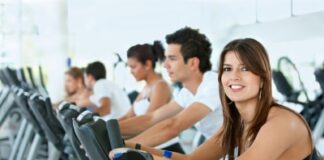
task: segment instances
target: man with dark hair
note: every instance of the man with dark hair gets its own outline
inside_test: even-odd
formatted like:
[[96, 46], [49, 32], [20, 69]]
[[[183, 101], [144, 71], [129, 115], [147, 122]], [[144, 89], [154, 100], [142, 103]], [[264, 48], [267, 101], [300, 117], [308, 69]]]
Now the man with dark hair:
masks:
[[182, 131], [195, 125], [199, 131], [207, 138], [208, 138], [218, 130], [223, 120], [221, 107], [218, 92], [217, 75], [215, 72], [210, 71], [211, 67], [210, 57], [212, 49], [211, 50], [211, 45], [206, 36], [193, 29], [186, 27], [166, 36], [168, 46], [165, 54], [166, 58], [164, 64], [164, 66], [167, 70], [170, 77], [173, 82], [180, 82], [183, 86], [178, 95], [176, 95], [174, 99], [164, 106], [153, 112], [124, 121], [120, 123], [121, 133], [124, 136], [134, 137], [126, 143], [134, 142], [144, 144], [150, 146], [156, 146], [169, 140], [177, 136]]
[[89, 74], [91, 75], [97, 80], [102, 79], [106, 79], [106, 70], [104, 64], [100, 63], [102, 62], [97, 61], [89, 64], [88, 65], [85, 70], [85, 72], [88, 76]]
[[131, 105], [129, 100], [125, 92], [112, 82], [106, 79], [106, 70], [104, 64], [98, 61], [88, 64], [85, 70], [85, 83], [88, 88], [92, 90], [93, 94], [90, 96], [90, 100], [94, 107], [94, 111], [98, 113], [102, 117], [106, 120], [113, 118], [119, 118], [127, 112]]
[[181, 45], [180, 52], [183, 58], [185, 63], [187, 63], [189, 59], [194, 57], [198, 57], [200, 61], [199, 65], [199, 69], [203, 74], [207, 71], [211, 70], [211, 64], [210, 59], [212, 51], [211, 44], [205, 35], [199, 33], [198, 30], [194, 30], [190, 28], [186, 27], [184, 28], [179, 30], [173, 34], [170, 34], [166, 36], [166, 37], [167, 44], [176, 44]]

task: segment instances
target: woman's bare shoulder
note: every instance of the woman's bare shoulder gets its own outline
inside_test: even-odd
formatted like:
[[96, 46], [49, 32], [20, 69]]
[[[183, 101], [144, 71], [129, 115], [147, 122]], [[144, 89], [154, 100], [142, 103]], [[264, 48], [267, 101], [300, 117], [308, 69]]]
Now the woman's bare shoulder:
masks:
[[292, 134], [292, 135], [297, 137], [304, 136], [308, 134], [308, 129], [307, 125], [301, 115], [293, 111], [288, 109], [281, 106], [274, 106], [270, 109], [269, 113], [268, 118], [264, 126], [267, 127], [271, 127], [268, 129], [277, 129], [281, 130], [284, 134]]
[[165, 79], [161, 79], [159, 80], [155, 83], [155, 84], [152, 89], [155, 90], [161, 91], [162, 90], [169, 89], [170, 87], [170, 86], [167, 81], [163, 80]]
[[309, 154], [310, 150], [308, 146], [310, 146], [311, 142], [310, 136], [306, 124], [300, 116], [292, 111], [279, 106], [275, 106], [270, 109], [268, 117], [264, 125], [260, 129], [253, 143], [249, 149], [242, 155], [242, 159], [252, 159], [256, 157], [266, 157], [269, 159], [287, 159], [283, 157], [289, 157], [294, 156], [299, 158]]

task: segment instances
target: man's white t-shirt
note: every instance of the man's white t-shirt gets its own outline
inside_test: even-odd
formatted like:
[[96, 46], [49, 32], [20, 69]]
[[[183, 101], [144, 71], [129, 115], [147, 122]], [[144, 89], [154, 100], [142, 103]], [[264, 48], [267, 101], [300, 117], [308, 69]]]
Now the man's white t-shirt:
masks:
[[102, 118], [106, 120], [119, 118], [125, 114], [126, 114], [129, 109], [131, 106], [130, 101], [126, 93], [120, 88], [117, 85], [110, 81], [105, 79], [101, 79], [97, 81], [96, 82], [93, 89], [93, 94], [94, 95], [90, 96], [90, 101], [98, 107], [100, 106], [100, 102], [101, 98], [109, 98], [111, 103], [111, 109], [110, 113], [102, 117]]
[[189, 107], [192, 103], [197, 102], [201, 103], [207, 106], [211, 111], [208, 115], [195, 124], [195, 127], [207, 138], [211, 137], [221, 126], [223, 122], [223, 116], [219, 93], [217, 75], [218, 74], [212, 71], [208, 71], [203, 74], [203, 79], [200, 85], [199, 85], [195, 95], [187, 89], [185, 87], [180, 90], [178, 94], [175, 98], [175, 102], [179, 105], [185, 109], [185, 108]]

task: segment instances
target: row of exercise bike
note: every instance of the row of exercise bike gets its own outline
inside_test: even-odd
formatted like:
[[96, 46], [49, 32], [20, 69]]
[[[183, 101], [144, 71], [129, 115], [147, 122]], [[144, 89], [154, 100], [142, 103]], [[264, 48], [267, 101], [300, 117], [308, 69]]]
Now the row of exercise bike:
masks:
[[[109, 160], [109, 151], [115, 148], [123, 147], [124, 143], [120, 134], [117, 120], [102, 121], [95, 113], [83, 109], [71, 103], [65, 102], [61, 103], [58, 108], [54, 110], [44, 84], [41, 67], [39, 70], [38, 83], [32, 73], [31, 68], [18, 69], [6, 68], [0, 69], [0, 78], [2, 85], [0, 96], [0, 126], [6, 123], [15, 123], [19, 124], [19, 129], [13, 129], [7, 137], [0, 137], [0, 146], [7, 144], [9, 153], [3, 153], [0, 150], [0, 159], [17, 160], [27, 159], [28, 160], [40, 160], [44, 159], [53, 160], [63, 159], [61, 160], [75, 159], [86, 160], [90, 159], [95, 160]], [[302, 105], [304, 108], [301, 113], [305, 118], [311, 127], [315, 143], [323, 136], [324, 128], [324, 98], [323, 94], [324, 90], [324, 69], [318, 69], [314, 74], [322, 89], [322, 93], [317, 96], [315, 100], [309, 100], [308, 96], [307, 101], [303, 102], [298, 101], [298, 95], [307, 90], [295, 91], [285, 76], [280, 70], [273, 70], [274, 82], [279, 92], [283, 94], [288, 102]], [[153, 159], [149, 154], [135, 150], [129, 150], [117, 159], [126, 160], [134, 159], [139, 160], [148, 160]], [[288, 58], [283, 58], [278, 62], [286, 61], [293, 65], [293, 64]]]
[[[0, 158], [11, 160], [20, 160], [24, 159], [31, 160], [41, 160], [45, 159], [52, 160], [61, 160], [75, 159], [86, 160], [90, 159], [95, 160], [109, 160], [108, 154], [110, 150], [124, 146], [119, 130], [118, 122], [114, 119], [107, 121], [101, 120], [97, 114], [81, 108], [71, 103], [63, 102], [59, 105], [56, 111], [53, 109], [51, 101], [44, 86], [38, 85], [34, 82], [34, 78], [31, 72], [27, 72], [27, 77], [23, 69], [16, 70], [9, 68], [0, 69], [0, 79], [3, 85], [0, 94], [0, 127], [5, 123], [19, 123], [19, 129], [14, 131], [5, 138], [0, 138], [0, 144], [7, 142], [10, 149], [8, 154], [4, 157], [0, 154]], [[135, 150], [130, 150], [118, 158], [122, 160], [132, 159], [147, 160], [151, 159], [151, 155]], [[83, 148], [79, 148], [82, 144]]]

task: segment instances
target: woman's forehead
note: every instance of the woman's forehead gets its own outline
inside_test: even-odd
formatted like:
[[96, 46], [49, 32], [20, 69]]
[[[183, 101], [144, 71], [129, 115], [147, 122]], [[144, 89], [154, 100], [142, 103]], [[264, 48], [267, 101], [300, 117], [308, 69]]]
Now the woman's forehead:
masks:
[[232, 64], [243, 65], [243, 63], [241, 59], [242, 58], [240, 58], [238, 53], [234, 51], [230, 51], [226, 53], [224, 59], [224, 64]]

